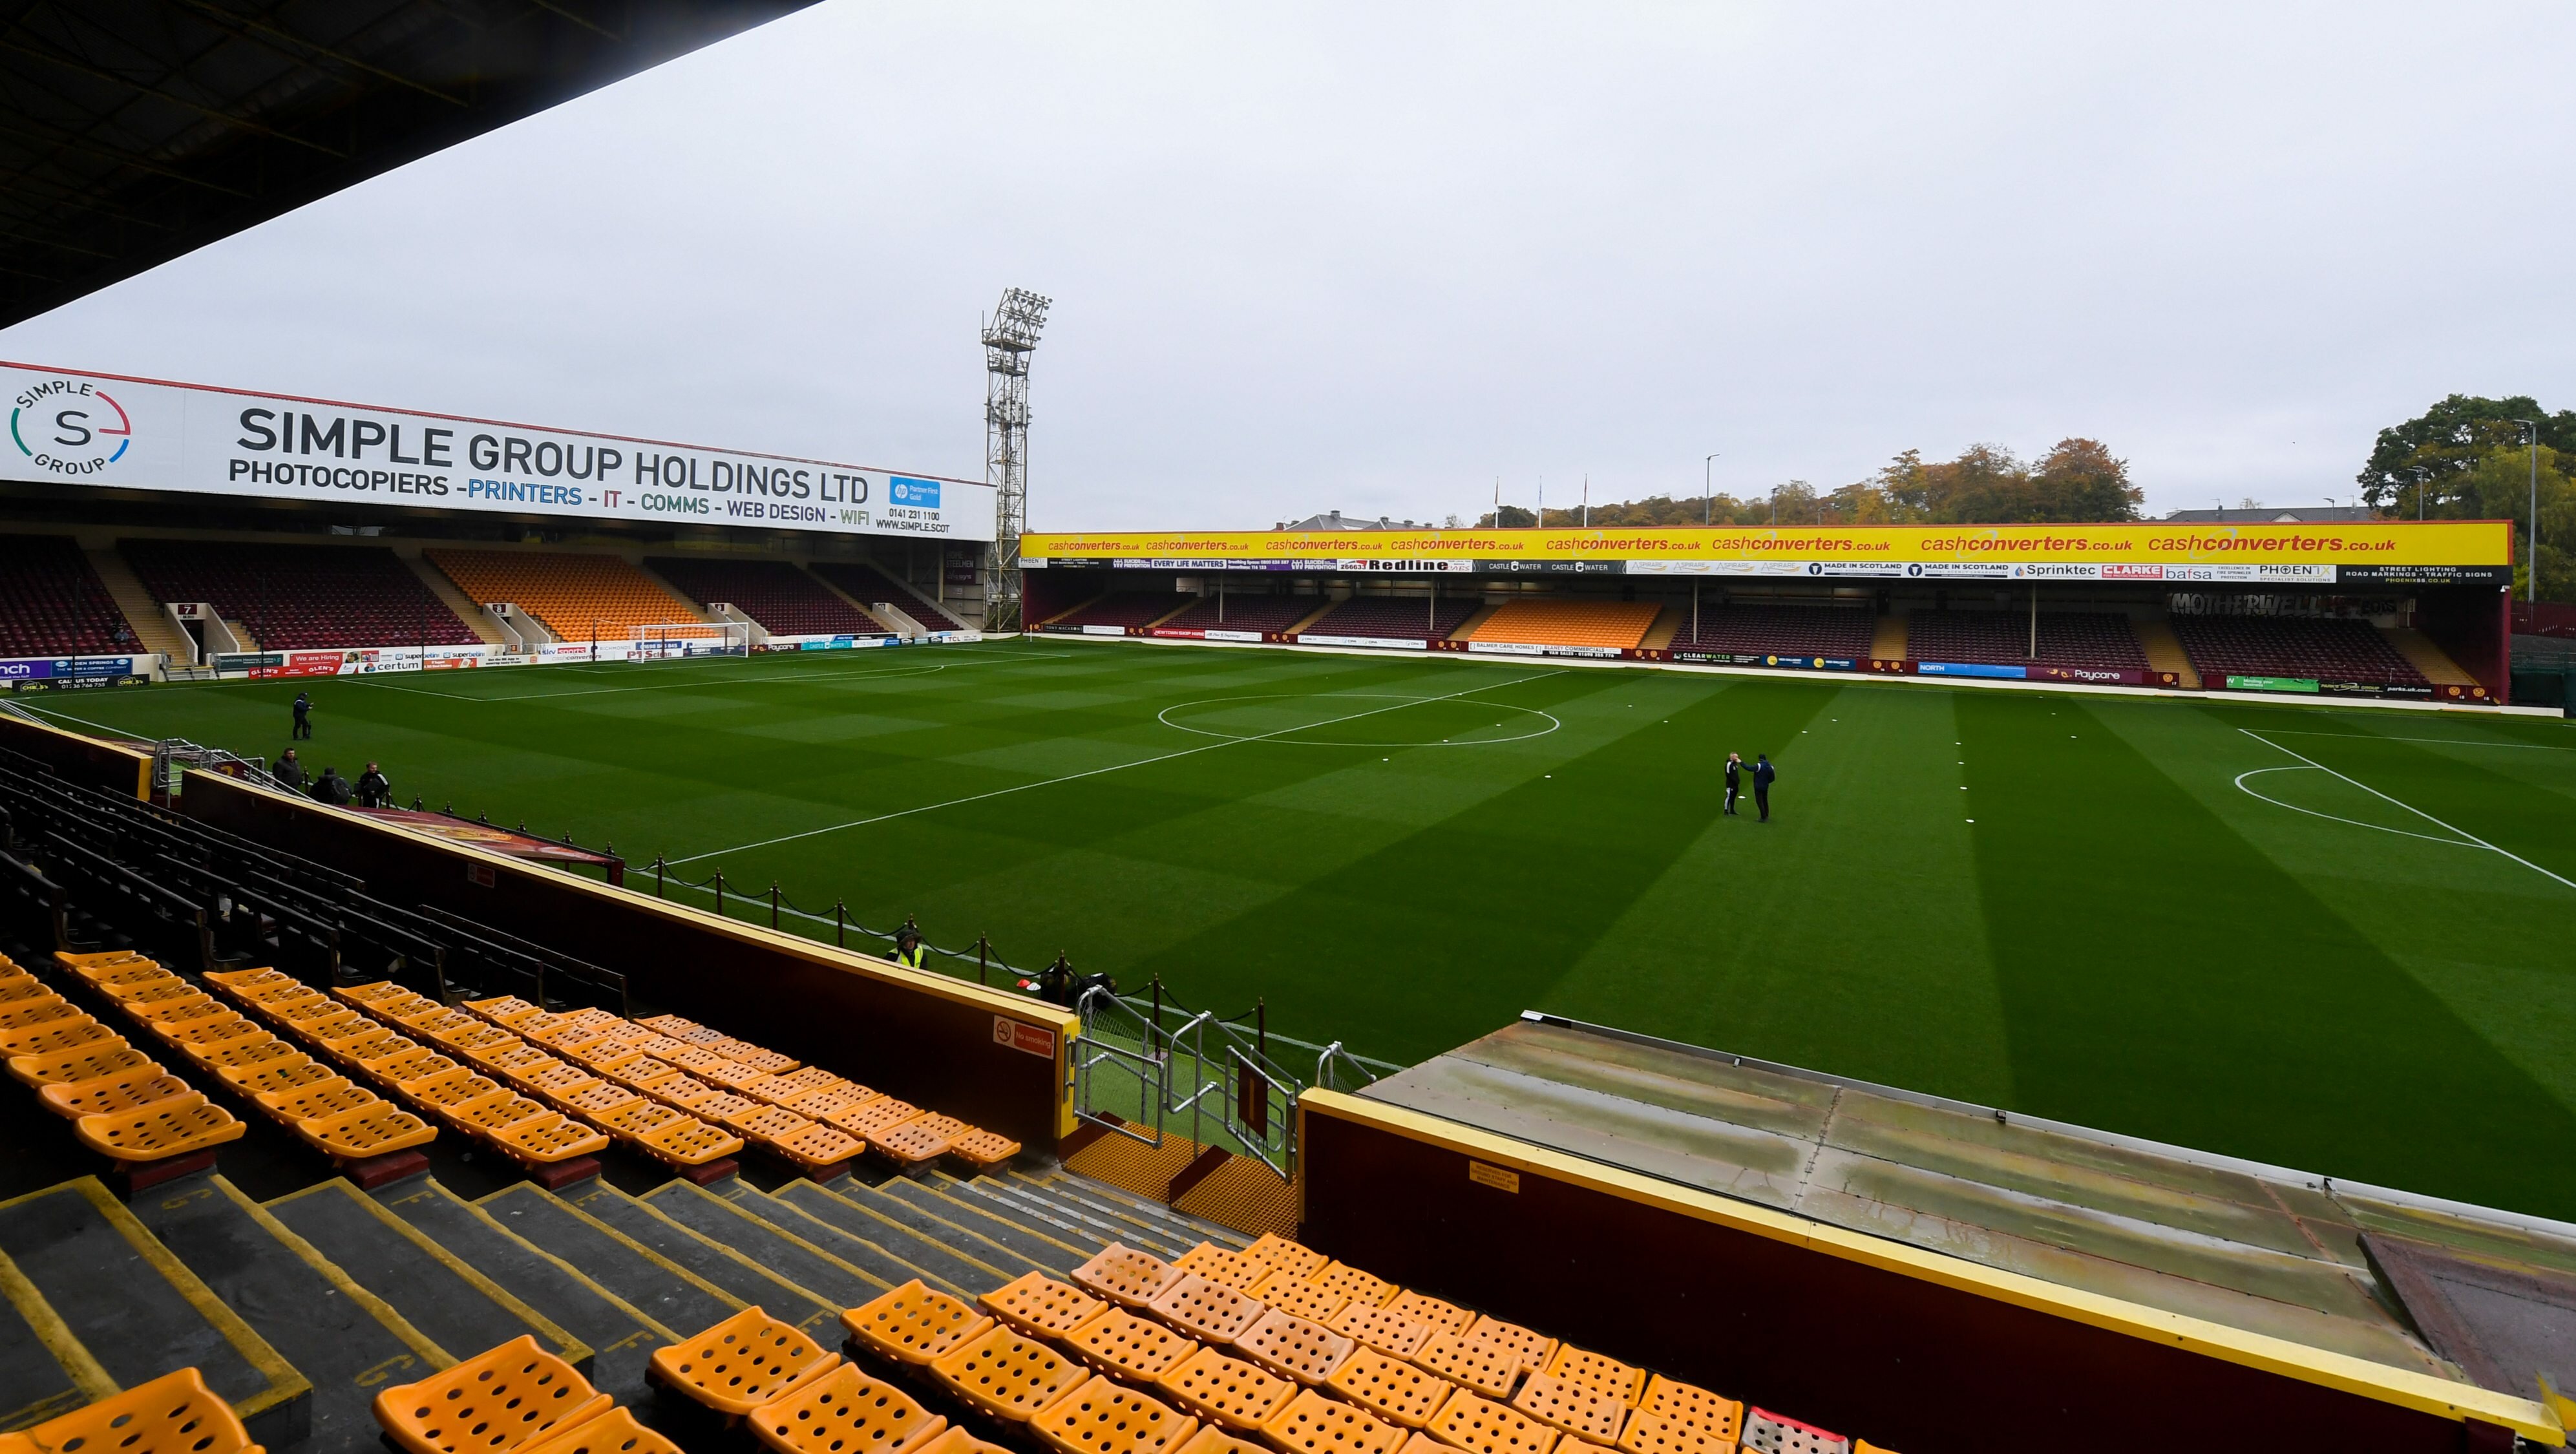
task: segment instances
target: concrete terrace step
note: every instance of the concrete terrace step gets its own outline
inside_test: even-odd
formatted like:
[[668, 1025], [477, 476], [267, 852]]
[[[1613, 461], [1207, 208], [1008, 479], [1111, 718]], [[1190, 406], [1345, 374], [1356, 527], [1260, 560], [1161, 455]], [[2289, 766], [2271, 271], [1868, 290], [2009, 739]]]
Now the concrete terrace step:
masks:
[[1248, 1240], [1233, 1232], [1178, 1213], [1099, 1182], [1060, 1173], [1036, 1176], [1013, 1172], [1013, 1181], [1063, 1205], [1079, 1206], [1168, 1250], [1174, 1256], [1204, 1240], [1223, 1247], [1240, 1248], [1248, 1245]]
[[981, 1177], [968, 1181], [954, 1181], [936, 1173], [929, 1181], [961, 1201], [984, 1208], [996, 1217], [1033, 1230], [1074, 1248], [1085, 1260], [1113, 1240], [1105, 1229], [1079, 1220], [1034, 1195], [1009, 1186], [1004, 1178]]
[[503, 1228], [573, 1268], [642, 1315], [685, 1338], [724, 1319], [745, 1305], [740, 1299], [531, 1183], [522, 1182], [487, 1196], [475, 1204]]
[[763, 1214], [770, 1210], [764, 1197], [737, 1179], [729, 1180], [721, 1193], [676, 1178], [642, 1197], [644, 1204], [705, 1237], [729, 1247], [781, 1275], [839, 1309], [861, 1306], [899, 1284], [852, 1263]]
[[594, 1350], [590, 1382], [627, 1403], [647, 1396], [644, 1371], [654, 1349], [697, 1330], [671, 1330], [620, 1299], [575, 1268], [515, 1234], [431, 1177], [396, 1182], [375, 1194], [375, 1201], [414, 1229], [487, 1276], [558, 1327]]
[[1008, 1218], [984, 1205], [972, 1204], [956, 1196], [953, 1183], [894, 1178], [877, 1189], [891, 1199], [916, 1207], [923, 1217], [970, 1232], [1032, 1266], [1061, 1275], [1088, 1260], [1091, 1254], [1038, 1228]]
[[45, 1338], [62, 1372], [92, 1398], [190, 1366], [200, 1369], [210, 1389], [230, 1403], [258, 1442], [274, 1447], [301, 1441], [310, 1430], [311, 1384], [171, 1252], [95, 1177], [85, 1177], [0, 1203], [0, 1251], [18, 1274], [0, 1287], [26, 1324]]
[[12, 1432], [68, 1412], [112, 1391], [103, 1374], [80, 1380], [58, 1360], [14, 1300], [0, 1296], [0, 1432]]
[[790, 1183], [773, 1194], [763, 1194], [738, 1182], [717, 1190], [774, 1224], [828, 1251], [833, 1255], [895, 1285], [918, 1278], [934, 1289], [967, 1298], [973, 1295], [935, 1269], [920, 1266], [884, 1246], [886, 1228], [848, 1215], [848, 1209], [832, 1202], [825, 1192], [812, 1208], [800, 1204], [799, 1183]]
[[1186, 1244], [1177, 1245], [1132, 1222], [1118, 1218], [1112, 1210], [1058, 1195], [1044, 1183], [1026, 1182], [1015, 1176], [982, 1179], [973, 1187], [977, 1193], [1072, 1228], [1103, 1246], [1117, 1242], [1162, 1256], [1175, 1256], [1186, 1249]]
[[457, 1355], [440, 1347], [223, 1177], [209, 1172], [167, 1183], [138, 1198], [132, 1209], [148, 1230], [313, 1385], [308, 1435], [297, 1448], [310, 1454], [360, 1454], [374, 1447], [378, 1431], [369, 1406], [378, 1388], [424, 1376], [455, 1361]]
[[354, 1280], [397, 1310], [409, 1324], [456, 1357], [465, 1358], [528, 1334], [586, 1374], [592, 1366], [593, 1350], [453, 1252], [419, 1232], [346, 1181], [335, 1178], [270, 1201], [266, 1210]]
[[722, 1291], [739, 1305], [755, 1305], [828, 1344], [836, 1340], [830, 1329], [842, 1309], [826, 1297], [802, 1287], [729, 1246], [706, 1237], [601, 1180], [574, 1187], [563, 1200]]
[[937, 1198], [913, 1196], [917, 1184], [904, 1177], [892, 1177], [873, 1187], [851, 1180], [843, 1183], [832, 1193], [926, 1241], [945, 1247], [963, 1261], [999, 1276], [1005, 1283], [1041, 1266], [1039, 1262], [939, 1211]]
[[772, 1200], [821, 1226], [828, 1226], [838, 1234], [875, 1247], [913, 1269], [932, 1286], [967, 1298], [1011, 1280], [994, 1266], [969, 1257], [943, 1243], [921, 1236], [870, 1204], [806, 1182], [784, 1185]]

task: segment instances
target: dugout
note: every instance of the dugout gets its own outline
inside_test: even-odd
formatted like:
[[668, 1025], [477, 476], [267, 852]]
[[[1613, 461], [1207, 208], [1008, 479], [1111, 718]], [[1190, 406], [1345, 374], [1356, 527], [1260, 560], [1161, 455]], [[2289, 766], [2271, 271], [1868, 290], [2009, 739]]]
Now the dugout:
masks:
[[1040, 632], [1472, 653], [1604, 657], [1649, 662], [2486, 704], [2509, 700], [2510, 527], [2502, 521], [2309, 525], [1442, 531], [1172, 535], [1033, 535], [1023, 541], [1028, 621]]

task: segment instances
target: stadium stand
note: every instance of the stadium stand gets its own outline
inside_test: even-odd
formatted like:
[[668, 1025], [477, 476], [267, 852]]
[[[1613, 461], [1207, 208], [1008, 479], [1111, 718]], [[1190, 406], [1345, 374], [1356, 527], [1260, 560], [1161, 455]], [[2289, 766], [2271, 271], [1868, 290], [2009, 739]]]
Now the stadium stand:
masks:
[[719, 602], [732, 604], [774, 635], [884, 634], [890, 630], [790, 562], [696, 557], [652, 557], [644, 564], [705, 609]]
[[50, 536], [0, 535], [0, 656], [42, 656], [114, 653], [141, 649], [141, 643], [81, 549], [72, 539]]
[[2148, 667], [2148, 655], [2125, 614], [2102, 612], [2043, 612], [2038, 616], [2037, 653], [2033, 656], [2030, 617], [2013, 611], [1951, 611], [1911, 612], [1908, 650], [1918, 660], [2009, 665], [2036, 660], [2067, 666], [2107, 669]]
[[[439, 549], [424, 554], [470, 598], [484, 604], [511, 602], [566, 641], [627, 639], [638, 628], [696, 621], [699, 613], [639, 569], [617, 556], [598, 554], [538, 553]], [[671, 630], [674, 637], [715, 634], [704, 628]]]
[[1128, 628], [1144, 626], [1177, 609], [1182, 599], [1169, 592], [1111, 592], [1048, 620], [1045, 625], [1067, 627], [1104, 626]]
[[2373, 626], [2366, 621], [2242, 616], [2175, 615], [2171, 625], [2204, 680], [2214, 683], [2229, 675], [2289, 677], [2409, 685], [2429, 685], [2428, 679]]
[[812, 566], [817, 575], [855, 599], [866, 603], [889, 602], [928, 629], [936, 631], [967, 630], [963, 623], [915, 590], [874, 565], [862, 562], [817, 561]]
[[120, 541], [119, 550], [157, 602], [208, 602], [227, 620], [239, 620], [262, 650], [337, 649], [415, 645], [473, 645], [481, 638], [421, 583], [391, 550], [381, 547], [185, 541], [147, 538]]
[[1876, 618], [1867, 610], [1855, 607], [1822, 607], [1727, 603], [1701, 606], [1695, 631], [1687, 617], [1669, 644], [1672, 649], [1756, 654], [1811, 655], [1853, 658], [1867, 657], [1872, 651]]
[[1537, 598], [1509, 600], [1469, 633], [1470, 641], [1621, 648], [1636, 647], [1663, 609], [1659, 602]]
[[1482, 608], [1481, 601], [1443, 599], [1434, 607], [1423, 600], [1397, 597], [1353, 597], [1307, 627], [1305, 634], [1395, 640], [1446, 639]]
[[1229, 630], [1251, 632], [1281, 632], [1318, 610], [1323, 603], [1315, 596], [1256, 595], [1230, 595], [1221, 603], [1213, 596], [1205, 597], [1176, 616], [1159, 623], [1164, 628]]

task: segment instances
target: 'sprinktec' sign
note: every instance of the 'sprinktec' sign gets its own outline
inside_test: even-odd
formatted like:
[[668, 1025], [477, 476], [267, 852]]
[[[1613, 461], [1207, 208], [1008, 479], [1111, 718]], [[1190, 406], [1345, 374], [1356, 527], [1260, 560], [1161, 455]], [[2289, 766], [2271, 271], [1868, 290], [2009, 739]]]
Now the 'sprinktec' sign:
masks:
[[62, 485], [352, 503], [519, 515], [986, 541], [995, 533], [993, 490], [989, 485], [769, 453], [716, 449], [653, 440], [0, 362], [0, 387], [8, 401], [10, 438], [0, 449], [0, 477]]

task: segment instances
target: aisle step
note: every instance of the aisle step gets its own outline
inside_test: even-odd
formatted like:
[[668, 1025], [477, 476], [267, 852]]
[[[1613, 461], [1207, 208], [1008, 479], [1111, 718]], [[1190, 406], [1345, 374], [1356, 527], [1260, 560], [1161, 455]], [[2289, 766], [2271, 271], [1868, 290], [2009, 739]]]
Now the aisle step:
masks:
[[961, 1296], [969, 1295], [933, 1270], [918, 1267], [878, 1243], [811, 1214], [793, 1200], [776, 1194], [763, 1194], [737, 1180], [712, 1189], [782, 1229], [821, 1248], [877, 1278], [895, 1285], [918, 1278], [937, 1290]]
[[[79, 1378], [53, 1354], [16, 1300], [24, 1291], [0, 1286], [0, 1328], [0, 1432], [13, 1432], [73, 1410], [115, 1391], [105, 1374], [86, 1367]], [[48, 1314], [39, 1310], [34, 1316], [49, 1319]]]
[[461, 1359], [532, 1333], [543, 1347], [587, 1374], [594, 1351], [462, 1259], [420, 1233], [343, 1179], [335, 1178], [265, 1203], [270, 1213], [365, 1288], [384, 1300], [433, 1342]]
[[874, 1189], [886, 1200], [888, 1213], [925, 1234], [949, 1241], [1014, 1276], [1033, 1268], [1061, 1276], [1089, 1259], [1090, 1254], [957, 1199], [941, 1186], [908, 1178], [893, 1178]]
[[529, 1182], [520, 1182], [487, 1196], [474, 1204], [512, 1234], [569, 1265], [661, 1327], [672, 1329], [685, 1338], [739, 1311], [744, 1304], [729, 1293]]
[[1249, 1246], [1253, 1237], [1110, 1184], [1056, 1169], [1025, 1179], [1041, 1179], [1068, 1191], [1120, 1209], [1122, 1214], [1157, 1228], [1168, 1236], [1179, 1238], [1184, 1249], [1204, 1240], [1235, 1251]]
[[209, 1171], [154, 1187], [131, 1207], [141, 1223], [313, 1385], [308, 1437], [297, 1454], [361, 1454], [374, 1446], [378, 1430], [369, 1405], [380, 1387], [418, 1379], [455, 1361], [455, 1355], [436, 1344], [219, 1174]]
[[731, 1248], [842, 1309], [864, 1305], [901, 1283], [886, 1281], [761, 1215], [759, 1207], [739, 1204], [737, 1198], [759, 1195], [734, 1177], [723, 1183], [732, 1195], [675, 1178], [643, 1196], [643, 1203], [700, 1235]]
[[1010, 1185], [1002, 1178], [980, 1177], [970, 1181], [956, 1183], [945, 1188], [953, 1195], [984, 1207], [994, 1215], [1074, 1246], [1086, 1259], [1114, 1239], [1103, 1226], [1095, 1226]]
[[829, 1331], [841, 1309], [827, 1299], [758, 1264], [732, 1248], [708, 1239], [601, 1180], [581, 1184], [564, 1200], [725, 1293], [740, 1304], [761, 1306], [770, 1314], [827, 1343], [834, 1337]]
[[6, 1292], [28, 1326], [59, 1339], [63, 1371], [84, 1388], [103, 1381], [121, 1390], [191, 1365], [200, 1369], [210, 1389], [230, 1403], [257, 1441], [275, 1448], [307, 1437], [313, 1399], [310, 1382], [223, 1302], [94, 1177], [85, 1177], [0, 1203], [0, 1250], [20, 1275], [7, 1281]]
[[374, 1193], [377, 1202], [411, 1227], [484, 1274], [593, 1351], [594, 1363], [589, 1376], [594, 1386], [628, 1403], [646, 1395], [644, 1372], [654, 1348], [686, 1336], [661, 1325], [575, 1269], [524, 1240], [429, 1176], [399, 1182]]
[[869, 1187], [853, 1180], [826, 1191], [874, 1220], [886, 1235], [902, 1243], [933, 1248], [950, 1260], [939, 1269], [952, 1280], [970, 1285], [976, 1291], [1006, 1283], [1036, 1268], [1036, 1263], [980, 1236], [970, 1235], [927, 1215], [895, 1194], [892, 1183], [906, 1180], [892, 1177], [886, 1186]]
[[1013, 1173], [1007, 1183], [1008, 1192], [1086, 1225], [1105, 1238], [1168, 1259], [1180, 1255], [1193, 1243], [1156, 1224], [1146, 1222], [1126, 1208], [1105, 1203], [1059, 1187], [1051, 1182], [1042, 1182]]
[[805, 1182], [782, 1186], [777, 1199], [789, 1203], [812, 1218], [879, 1247], [915, 1267], [945, 1290], [969, 1297], [1010, 1281], [999, 1270], [916, 1233], [857, 1199]]

